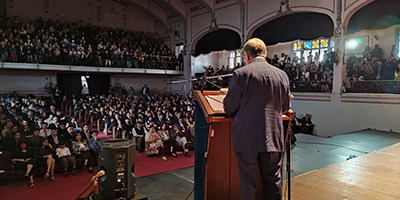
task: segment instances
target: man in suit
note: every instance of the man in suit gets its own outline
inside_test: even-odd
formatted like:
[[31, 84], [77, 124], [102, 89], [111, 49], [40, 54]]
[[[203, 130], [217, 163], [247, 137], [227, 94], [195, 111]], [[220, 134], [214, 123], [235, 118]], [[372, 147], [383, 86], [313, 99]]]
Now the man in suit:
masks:
[[243, 50], [247, 65], [234, 71], [229, 86], [229, 90], [227, 95], [224, 100], [224, 109], [227, 116], [234, 117], [233, 132], [233, 149], [236, 155], [239, 173], [240, 183], [240, 200], [254, 200], [256, 184], [258, 179], [256, 170], [259, 170], [263, 186], [263, 199], [274, 200], [282, 200], [281, 172], [283, 152], [285, 147], [284, 142], [284, 134], [282, 117], [282, 113], [290, 109], [290, 95], [289, 80], [285, 72], [267, 63], [265, 59], [266, 55], [266, 47], [263, 41], [254, 37], [244, 45]]

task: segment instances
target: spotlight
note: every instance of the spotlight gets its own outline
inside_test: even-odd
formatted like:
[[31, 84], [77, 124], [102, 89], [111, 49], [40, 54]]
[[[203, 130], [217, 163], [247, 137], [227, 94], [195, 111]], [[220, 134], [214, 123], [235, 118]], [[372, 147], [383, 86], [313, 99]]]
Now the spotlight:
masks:
[[356, 48], [358, 45], [358, 41], [353, 39], [351, 41], [350, 39], [347, 43], [347, 48], [352, 49]]

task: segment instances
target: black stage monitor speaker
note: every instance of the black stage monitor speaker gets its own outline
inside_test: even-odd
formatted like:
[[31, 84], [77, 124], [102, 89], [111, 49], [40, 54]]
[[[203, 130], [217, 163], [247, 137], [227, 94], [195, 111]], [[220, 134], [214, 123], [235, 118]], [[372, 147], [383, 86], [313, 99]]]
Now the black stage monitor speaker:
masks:
[[136, 180], [134, 168], [135, 160], [135, 145], [132, 140], [117, 139], [115, 140], [111, 140], [103, 141], [99, 142], [100, 149], [98, 162], [99, 164], [99, 170], [105, 170], [105, 175], [99, 178], [99, 190], [100, 198], [104, 200], [118, 200], [134, 198], [136, 191]]

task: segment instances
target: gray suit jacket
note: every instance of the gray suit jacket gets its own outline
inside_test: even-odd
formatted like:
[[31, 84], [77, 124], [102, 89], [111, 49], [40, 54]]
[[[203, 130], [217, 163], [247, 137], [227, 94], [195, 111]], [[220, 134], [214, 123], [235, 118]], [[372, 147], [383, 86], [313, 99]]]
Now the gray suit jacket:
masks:
[[290, 86], [288, 77], [285, 72], [269, 64], [261, 57], [257, 57], [249, 64], [234, 71], [229, 86], [229, 90], [227, 95], [224, 100], [224, 110], [228, 116], [234, 117], [233, 134], [233, 148], [235, 153], [279, 152], [284, 151], [284, 134], [282, 116], [282, 112], [286, 112], [290, 107]]

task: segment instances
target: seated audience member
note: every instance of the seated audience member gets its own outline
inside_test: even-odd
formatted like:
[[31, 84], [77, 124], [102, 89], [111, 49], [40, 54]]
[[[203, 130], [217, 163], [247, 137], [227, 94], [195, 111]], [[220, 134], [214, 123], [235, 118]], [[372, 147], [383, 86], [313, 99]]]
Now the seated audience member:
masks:
[[135, 128], [132, 129], [132, 135], [136, 138], [138, 149], [137, 149], [139, 153], [143, 152], [144, 151], [145, 141], [145, 130], [142, 123], [140, 122], [138, 122]]
[[33, 158], [34, 155], [32, 151], [27, 150], [27, 142], [23, 140], [19, 143], [19, 144], [18, 148], [11, 153], [11, 162], [13, 162], [14, 166], [15, 169], [20, 170], [24, 170], [25, 172], [25, 176], [29, 177], [30, 181], [29, 188], [34, 188], [35, 187], [33, 179], [33, 173], [34, 175], [33, 169], [32, 171], [34, 165]]
[[75, 132], [72, 126], [70, 127], [68, 127], [67, 130], [67, 134], [65, 135], [64, 136], [62, 139], [63, 140], [67, 143], [65, 144], [72, 144], [70, 143], [74, 140], [75, 136]]
[[89, 141], [89, 145], [90, 149], [92, 149], [97, 155], [99, 152], [99, 146], [98, 142], [103, 141], [103, 139], [99, 138], [98, 137], [98, 133], [97, 131], [93, 131], [91, 135], [91, 139]]
[[75, 118], [76, 117], [71, 117], [71, 118], [67, 125], [68, 127], [71, 126], [73, 127], [75, 131], [82, 131], [81, 127], [80, 129], [77, 122]]
[[39, 136], [40, 132], [40, 130], [39, 129], [35, 129], [34, 133], [33, 131], [33, 136], [29, 138], [28, 139], [29, 143], [29, 147], [33, 150], [35, 150], [41, 146], [41, 143], [43, 139], [43, 137]]
[[46, 123], [47, 123], [47, 125], [53, 124], [54, 123], [53, 118], [54, 120], [54, 115], [53, 114], [49, 114], [49, 117], [43, 121]]
[[66, 138], [68, 133], [66, 126], [67, 125], [63, 122], [61, 122], [58, 128], [58, 135], [60, 140], [64, 140], [65, 136]]
[[125, 131], [125, 137], [127, 136], [131, 137], [132, 132], [131, 134], [131, 132], [133, 127], [133, 124], [131, 123], [129, 118], [125, 118], [124, 123], [122, 125], [122, 131]]
[[59, 119], [60, 123], [63, 122], [65, 123], [66, 118], [64, 114], [62, 114], [61, 110], [57, 110], [56, 113], [56, 117]]
[[5, 149], [3, 150], [6, 150], [10, 152], [14, 151], [18, 147], [21, 140], [21, 137], [19, 132], [18, 132], [14, 134], [14, 138], [12, 139], [7, 138], [5, 142]]
[[72, 141], [72, 146], [73, 152], [75, 157], [78, 158], [80, 157], [84, 159], [84, 167], [87, 168], [89, 173], [94, 173], [92, 169], [92, 161], [93, 163], [92, 157], [90, 151], [90, 149], [86, 140], [82, 139], [81, 135], [78, 131], [75, 135], [75, 139], [76, 140]]
[[163, 149], [164, 147], [163, 142], [160, 136], [156, 133], [155, 128], [155, 126], [151, 126], [153, 127], [150, 127], [150, 131], [147, 132], [145, 138], [145, 142], [148, 142], [149, 144], [149, 148], [147, 151], [147, 155], [149, 155], [158, 154], [162, 156], [162, 159], [166, 161], [167, 159], [164, 154]]
[[178, 142], [179, 145], [182, 146], [183, 149], [185, 153], [185, 156], [190, 157], [189, 151], [186, 144], [187, 144], [187, 140], [186, 138], [181, 131], [178, 126], [179, 125], [174, 125], [173, 129], [170, 134], [172, 140]]
[[7, 141], [6, 132], [9, 131], [11, 129], [12, 123], [11, 121], [7, 121], [6, 123], [5, 121], [4, 127], [1, 131], [1, 127], [0, 130], [0, 150], [5, 149], [6, 139]]
[[42, 137], [47, 137], [51, 135], [51, 131], [52, 130], [48, 129], [48, 123], [46, 122], [44, 122], [42, 126], [42, 130], [41, 130], [39, 135]]
[[47, 137], [48, 141], [55, 150], [59, 145], [59, 141], [61, 140], [61, 138], [58, 133], [58, 129], [53, 129], [52, 132], [51, 136]]
[[37, 166], [41, 166], [46, 165], [47, 169], [46, 173], [44, 177], [47, 178], [49, 177], [52, 182], [56, 181], [55, 180], [54, 173], [55, 163], [55, 159], [53, 158], [54, 150], [50, 144], [49, 145], [48, 140], [49, 139], [45, 138], [42, 140], [41, 147], [37, 148], [35, 152], [35, 156], [37, 164]]
[[189, 127], [187, 123], [182, 119], [184, 118], [179, 118], [178, 122], [178, 126], [179, 130], [184, 131], [188, 129], [189, 129]]
[[311, 120], [312, 117], [313, 116], [307, 113], [301, 120], [301, 123], [307, 127], [307, 132], [304, 133], [309, 134], [311, 134], [312, 136], [313, 132], [314, 126]]
[[67, 148], [64, 141], [60, 141], [59, 146], [56, 150], [56, 154], [57, 156], [61, 161], [63, 165], [64, 169], [64, 175], [67, 177], [69, 177], [68, 166], [68, 162], [69, 160], [73, 168], [72, 170], [72, 174], [75, 175], [76, 175], [76, 161], [75, 157], [71, 155], [69, 148]]
[[302, 120], [296, 117], [296, 112], [295, 114], [294, 112], [295, 116], [291, 123], [291, 128], [293, 132], [293, 133], [297, 134], [298, 133], [307, 133], [308, 131], [308, 130], [305, 124], [302, 124]]
[[6, 138], [10, 140], [13, 140], [15, 135], [18, 131], [18, 127], [16, 125], [12, 125], [10, 129], [6, 132]]
[[[89, 140], [91, 137], [91, 133], [89, 129], [89, 125], [88, 124], [84, 124], [83, 127], [83, 131], [81, 128], [81, 135], [84, 140], [89, 141]], [[76, 131], [75, 127], [74, 130], [75, 131]]]
[[171, 135], [170, 134], [165, 123], [163, 123], [161, 129], [157, 132], [160, 137], [161, 137], [164, 146], [169, 146], [170, 148], [170, 152], [171, 156], [176, 157], [177, 157], [176, 153], [175, 140], [169, 136]]

